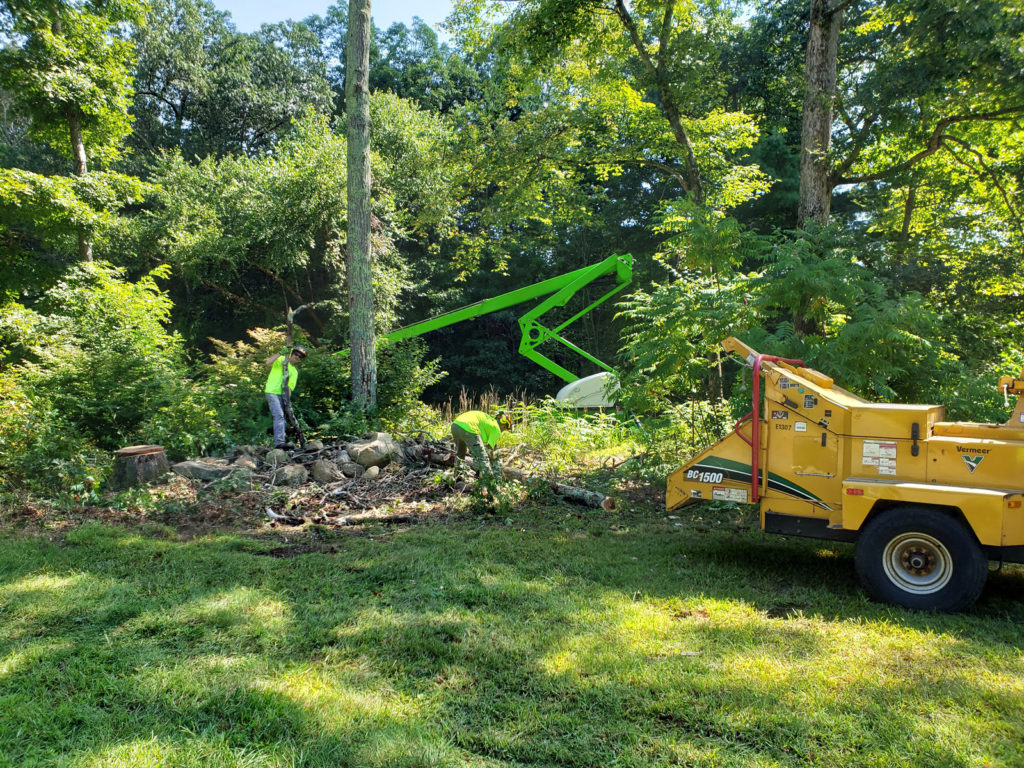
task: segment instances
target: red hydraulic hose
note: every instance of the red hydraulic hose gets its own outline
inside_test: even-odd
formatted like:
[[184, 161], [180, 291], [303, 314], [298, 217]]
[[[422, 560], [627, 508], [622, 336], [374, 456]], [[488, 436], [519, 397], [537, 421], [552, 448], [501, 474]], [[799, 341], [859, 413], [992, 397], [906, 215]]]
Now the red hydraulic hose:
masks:
[[[751, 413], [752, 421], [752, 439], [750, 443], [752, 447], [752, 476], [751, 480], [752, 488], [752, 504], [759, 501], [761, 484], [759, 463], [760, 457], [760, 382], [761, 366], [763, 361], [780, 362], [801, 367], [805, 364], [800, 360], [789, 359], [776, 356], [757, 354], [753, 364], [752, 396], [753, 400]], [[746, 418], [737, 423], [737, 429]]]

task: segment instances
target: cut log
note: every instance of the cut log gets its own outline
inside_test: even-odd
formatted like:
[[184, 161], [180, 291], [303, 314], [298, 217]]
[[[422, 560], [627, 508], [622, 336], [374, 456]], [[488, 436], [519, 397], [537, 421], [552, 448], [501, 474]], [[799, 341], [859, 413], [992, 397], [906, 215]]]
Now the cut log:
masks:
[[543, 480], [554, 493], [568, 500], [595, 508], [600, 508], [606, 511], [614, 511], [615, 503], [612, 498], [599, 492], [568, 485], [530, 475], [520, 470], [504, 466], [502, 470], [505, 477], [524, 482], [539, 480]]
[[125, 489], [146, 483], [156, 479], [170, 471], [168, 460], [163, 446], [157, 445], [138, 445], [123, 448], [115, 452], [115, 461], [114, 470], [110, 485], [115, 490]]

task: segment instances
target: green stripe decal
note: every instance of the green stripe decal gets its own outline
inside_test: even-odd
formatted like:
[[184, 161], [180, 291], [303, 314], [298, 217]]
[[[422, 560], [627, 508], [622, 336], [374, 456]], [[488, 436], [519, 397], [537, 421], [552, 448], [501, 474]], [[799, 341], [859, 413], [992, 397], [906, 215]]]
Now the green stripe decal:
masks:
[[[718, 457], [710, 456], [693, 465], [693, 468], [705, 469], [718, 469], [727, 472], [733, 479], [751, 481], [752, 473], [752, 464]], [[768, 472], [768, 479], [769, 488], [773, 487], [800, 498], [817, 502], [822, 502], [819, 497], [800, 486], [774, 473]]]

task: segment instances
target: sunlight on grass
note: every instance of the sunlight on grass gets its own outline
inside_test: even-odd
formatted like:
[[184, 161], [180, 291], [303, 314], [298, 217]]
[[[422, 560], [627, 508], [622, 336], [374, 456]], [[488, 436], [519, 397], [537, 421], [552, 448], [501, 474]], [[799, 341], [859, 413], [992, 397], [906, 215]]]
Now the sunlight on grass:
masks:
[[[640, 768], [688, 763], [699, 768], [885, 768], [915, 764], [956, 768], [1017, 768], [1024, 731], [1024, 659], [1018, 626], [1024, 610], [1009, 599], [969, 616], [929, 616], [872, 605], [851, 584], [848, 551], [766, 543], [736, 534], [725, 511], [706, 534], [681, 537], [660, 519], [584, 514], [551, 516], [517, 509], [515, 525], [485, 517], [396, 531], [385, 541], [345, 536], [337, 554], [284, 559], [263, 556], [263, 541], [225, 535], [187, 542], [147, 539], [90, 526], [65, 547], [23, 537], [0, 552], [0, 768], [180, 767], [185, 768], [398, 768], [536, 765], [634, 766]], [[1020, 583], [1013, 573], [1001, 577], [1004, 593]]]
[[257, 682], [257, 686], [284, 695], [309, 714], [317, 716], [323, 727], [344, 728], [378, 725], [385, 721], [408, 721], [428, 715], [427, 702], [424, 698], [397, 692], [386, 679], [378, 675], [369, 676], [356, 666], [350, 669], [333, 667], [330, 672], [310, 667], [300, 667]]
[[241, 586], [189, 601], [169, 611], [160, 609], [145, 612], [116, 630], [117, 635], [134, 634], [146, 637], [174, 638], [180, 642], [196, 643], [245, 651], [265, 650], [279, 645], [291, 629], [293, 620], [289, 607], [279, 599], [262, 590]]

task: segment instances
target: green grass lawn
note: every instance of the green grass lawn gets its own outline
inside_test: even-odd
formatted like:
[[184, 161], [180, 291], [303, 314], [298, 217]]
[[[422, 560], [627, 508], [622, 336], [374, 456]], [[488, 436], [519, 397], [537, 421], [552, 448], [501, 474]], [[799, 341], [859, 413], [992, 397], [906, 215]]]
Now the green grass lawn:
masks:
[[186, 542], [166, 534], [89, 524], [65, 533], [7, 531], [0, 557], [0, 766], [247, 766], [594, 766], [1024, 766], [1024, 571], [1014, 566], [992, 575], [979, 605], [959, 617], [917, 614], [868, 602], [854, 581], [851, 547], [765, 536], [734, 510], [701, 509], [670, 520], [658, 511], [604, 515], [554, 505], [495, 518], [471, 516], [397, 530], [211, 535]]

